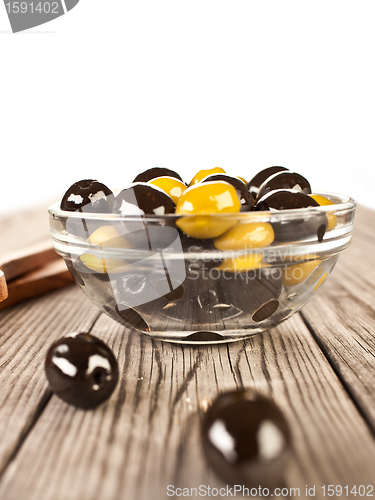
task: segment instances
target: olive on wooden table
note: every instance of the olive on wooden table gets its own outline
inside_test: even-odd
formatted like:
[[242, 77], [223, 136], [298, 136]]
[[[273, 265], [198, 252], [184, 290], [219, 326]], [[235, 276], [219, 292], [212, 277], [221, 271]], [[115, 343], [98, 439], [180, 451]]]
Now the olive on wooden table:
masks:
[[119, 377], [117, 361], [112, 351], [103, 341], [88, 333], [74, 333], [59, 340], [50, 346], [45, 362], [45, 372], [52, 391], [60, 398], [68, 403], [81, 408], [94, 408], [108, 399], [114, 391]]
[[218, 396], [204, 414], [201, 426], [201, 437], [203, 452], [209, 464], [220, 479], [226, 483], [232, 484], [243, 485], [249, 488], [274, 488], [283, 484], [283, 475], [291, 454], [292, 442], [291, 433], [287, 422], [282, 412], [273, 400], [256, 392], [252, 389], [224, 392]]

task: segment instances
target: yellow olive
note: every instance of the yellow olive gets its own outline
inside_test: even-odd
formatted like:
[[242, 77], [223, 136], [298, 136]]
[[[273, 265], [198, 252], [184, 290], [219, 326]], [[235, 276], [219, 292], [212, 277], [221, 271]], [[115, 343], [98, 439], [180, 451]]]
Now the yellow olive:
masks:
[[186, 189], [186, 185], [178, 179], [173, 177], [163, 176], [161, 177], [157, 177], [147, 182], [150, 184], [152, 184], [160, 188], [173, 199], [174, 203], [177, 205], [178, 201], [182, 194]]
[[[87, 240], [92, 246], [97, 246], [101, 249], [110, 248], [127, 249], [132, 248], [135, 246], [125, 239], [121, 237], [117, 230], [112, 226], [101, 226], [92, 233]], [[107, 273], [116, 270], [116, 272], [121, 268], [129, 265], [125, 260], [106, 257], [104, 254], [100, 255], [86, 253], [81, 255], [80, 259], [86, 267], [96, 272], [103, 273]]]
[[274, 239], [274, 232], [271, 224], [264, 222], [249, 222], [245, 223], [238, 223], [221, 236], [215, 239], [214, 244], [218, 250], [240, 250], [252, 248], [261, 248], [270, 245]]
[[[334, 205], [334, 203], [328, 199], [320, 195], [310, 194], [309, 196], [315, 200], [320, 206], [329, 205]], [[337, 218], [335, 214], [327, 212], [326, 214], [328, 221], [327, 231], [328, 231], [336, 227], [337, 222]]]
[[128, 263], [124, 260], [109, 258], [105, 258], [104, 256], [100, 256], [88, 253], [84, 253], [86, 254], [81, 255], [80, 259], [86, 267], [96, 272], [101, 273], [107, 273], [113, 271], [118, 272], [122, 268], [128, 268]]
[[245, 272], [249, 270], [262, 268], [265, 267], [269, 267], [269, 265], [262, 262], [262, 254], [258, 253], [246, 253], [248, 254], [243, 254], [237, 257], [231, 258], [224, 258], [221, 264], [216, 268], [222, 271], [233, 272]]
[[327, 271], [320, 279], [316, 285], [313, 291], [314, 292], [321, 286], [327, 277], [328, 273]]
[[92, 233], [87, 240], [89, 244], [96, 245], [103, 247], [118, 248], [122, 248], [126, 249], [135, 247], [133, 245], [121, 236], [113, 226], [101, 226]]
[[190, 186], [194, 185], [198, 183], [204, 178], [210, 175], [214, 174], [223, 173], [227, 173], [222, 168], [218, 167], [213, 167], [215, 168], [204, 170], [200, 170], [192, 179], [189, 185]]
[[183, 217], [177, 220], [176, 225], [188, 235], [200, 239], [216, 238], [225, 232], [237, 222], [235, 218], [222, 216], [224, 217], [211, 216], [211, 214], [222, 214], [237, 213], [240, 211], [241, 205], [234, 187], [225, 181], [214, 181], [195, 185], [190, 187], [184, 191], [178, 202], [176, 210], [176, 215], [189, 215], [189, 217]]
[[321, 260], [314, 260], [298, 264], [290, 265], [283, 267], [282, 271], [283, 281], [284, 286], [294, 286], [299, 284], [305, 281], [313, 272], [317, 268], [321, 262]]

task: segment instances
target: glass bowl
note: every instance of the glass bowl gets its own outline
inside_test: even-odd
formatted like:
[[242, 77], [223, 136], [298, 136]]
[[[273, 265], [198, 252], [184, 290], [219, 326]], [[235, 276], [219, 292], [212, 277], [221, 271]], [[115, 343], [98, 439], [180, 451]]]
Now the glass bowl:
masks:
[[[332, 205], [289, 210], [190, 216], [165, 215], [161, 216], [130, 216], [62, 211], [57, 203], [49, 208], [51, 235], [55, 251], [63, 257], [77, 284], [102, 311], [120, 323], [157, 339], [182, 343], [214, 343], [238, 340], [266, 330], [280, 323], [302, 308], [316, 293], [331, 272], [341, 251], [348, 247], [351, 241], [356, 203], [351, 198], [329, 193], [320, 194], [332, 201]], [[198, 224], [208, 226], [217, 239], [196, 239], [186, 235], [178, 227], [193, 227]], [[262, 236], [256, 241], [256, 230]], [[265, 227], [269, 236], [264, 238]]]

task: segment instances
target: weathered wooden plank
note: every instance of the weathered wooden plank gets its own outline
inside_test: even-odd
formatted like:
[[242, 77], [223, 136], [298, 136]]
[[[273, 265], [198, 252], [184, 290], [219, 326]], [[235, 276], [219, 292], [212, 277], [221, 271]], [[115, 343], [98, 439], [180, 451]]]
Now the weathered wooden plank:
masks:
[[342, 380], [375, 431], [375, 340], [374, 336], [375, 326], [375, 269], [371, 262], [375, 252], [375, 211], [359, 207], [352, 244], [341, 256], [330, 278], [313, 300], [303, 309], [302, 316]]
[[22, 498], [44, 500], [59, 500], [166, 499], [168, 484], [175, 487], [224, 486], [211, 474], [204, 461], [200, 447], [199, 424], [202, 412], [209, 402], [219, 391], [244, 386], [254, 387], [263, 393], [272, 396], [284, 411], [290, 424], [294, 439], [295, 453], [285, 478], [287, 487], [300, 488], [300, 496], [304, 499], [306, 485], [316, 487], [316, 498], [324, 498], [320, 489], [323, 484], [372, 484], [375, 446], [371, 433], [298, 314], [267, 334], [256, 336], [246, 341], [225, 345], [190, 347], [157, 342], [127, 331], [102, 314], [91, 332], [110, 344], [118, 358], [121, 371], [120, 383], [110, 401], [94, 411], [85, 411], [72, 408], [53, 396], [0, 481], [0, 497], [9, 500]]
[[38, 299], [28, 301], [0, 312], [0, 436], [0, 473], [19, 444], [32, 426], [41, 408], [50, 395], [44, 375], [44, 358], [51, 343], [70, 331], [89, 329], [98, 316], [98, 311], [88, 300], [76, 286], [70, 286], [63, 290]]

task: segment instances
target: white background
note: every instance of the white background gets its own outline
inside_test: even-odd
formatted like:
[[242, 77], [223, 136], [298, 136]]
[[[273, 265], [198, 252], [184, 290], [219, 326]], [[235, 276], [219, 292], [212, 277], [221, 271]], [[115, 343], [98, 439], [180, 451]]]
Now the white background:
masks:
[[58, 200], [72, 183], [83, 178], [96, 178], [113, 189], [124, 188], [137, 173], [153, 166], [163, 166], [177, 170], [188, 182], [198, 169], [221, 166], [229, 173], [249, 179], [259, 170], [272, 165], [282, 165], [299, 172], [310, 180], [314, 191], [325, 190], [351, 195], [360, 202], [375, 208], [375, 70], [375, 1], [335, 1], [173, 0], [81, 0], [77, 7], [61, 18], [27, 32], [12, 35], [4, 6], [0, 3], [0, 214]]

